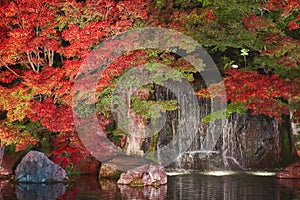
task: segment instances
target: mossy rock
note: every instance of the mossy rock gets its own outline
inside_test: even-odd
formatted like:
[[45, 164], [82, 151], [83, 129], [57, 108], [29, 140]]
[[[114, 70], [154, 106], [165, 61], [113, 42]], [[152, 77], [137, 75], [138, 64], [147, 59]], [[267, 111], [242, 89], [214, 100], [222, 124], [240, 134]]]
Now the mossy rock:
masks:
[[100, 170], [99, 175], [99, 179], [113, 179], [115, 180], [119, 179], [122, 172], [118, 170], [116, 165], [112, 164], [102, 164]]
[[132, 187], [144, 187], [144, 183], [141, 178], [137, 178], [135, 179], [131, 182], [130, 182], [129, 186]]

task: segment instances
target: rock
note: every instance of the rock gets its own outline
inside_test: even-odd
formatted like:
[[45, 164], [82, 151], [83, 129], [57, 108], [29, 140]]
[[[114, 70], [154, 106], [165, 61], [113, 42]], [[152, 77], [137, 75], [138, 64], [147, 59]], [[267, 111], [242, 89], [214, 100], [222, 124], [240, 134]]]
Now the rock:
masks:
[[167, 182], [167, 176], [164, 167], [157, 165], [145, 164], [147, 165], [144, 165], [128, 171], [126, 173], [122, 173], [120, 178], [117, 183], [123, 185], [129, 185], [134, 187], [139, 186], [155, 186], [155, 187], [166, 184]]
[[65, 180], [66, 178], [66, 174], [65, 170], [47, 158], [43, 153], [36, 151], [29, 151], [31, 152], [27, 153], [17, 167], [15, 173], [15, 178], [17, 182], [43, 183], [50, 182], [61, 182]]
[[122, 172], [118, 170], [118, 167], [114, 164], [106, 163], [102, 163], [99, 174], [99, 178], [102, 179], [100, 178], [113, 179], [119, 179]]
[[82, 160], [80, 160], [76, 166], [76, 169], [81, 173], [79, 174], [90, 175], [94, 175], [98, 174], [100, 166], [100, 162], [94, 157], [92, 156], [90, 156]]
[[140, 180], [142, 179], [142, 175], [140, 174], [139, 176], [135, 177], [134, 178], [134, 174], [129, 172], [125, 173], [122, 173], [120, 177], [120, 178], [117, 183], [119, 184], [128, 185], [133, 184], [134, 180], [136, 179], [140, 179]]
[[[194, 125], [199, 128], [195, 135], [180, 131], [180, 125], [186, 123], [186, 118], [180, 118], [181, 114], [179, 113], [180, 109], [166, 112], [166, 120], [163, 126], [158, 133], [157, 142], [157, 158], [159, 162], [172, 168], [180, 168], [204, 171], [212, 169], [223, 169], [240, 170], [244, 168], [254, 170], [258, 170], [273, 169], [279, 166], [284, 166], [296, 160], [296, 153], [291, 135], [290, 116], [284, 116], [281, 123], [262, 114], [254, 115], [249, 112], [244, 114], [238, 113], [232, 113], [228, 119], [216, 120], [210, 123], [199, 122], [197, 118], [189, 120], [191, 129]], [[155, 95], [156, 99], [164, 100], [177, 99], [176, 95], [171, 90], [161, 86], [155, 86]], [[199, 106], [201, 109], [201, 118], [210, 112], [212, 101], [201, 99]], [[164, 150], [166, 146], [180, 140], [180, 148], [182, 152], [173, 152]], [[198, 77], [191, 85], [196, 90], [205, 85], [204, 80]], [[215, 156], [209, 154], [210, 158], [206, 159], [203, 155], [203, 150], [220, 152]], [[176, 160], [172, 158], [172, 155], [179, 155]], [[173, 160], [176, 162], [168, 164]]]
[[296, 162], [283, 169], [283, 170], [277, 173], [277, 177], [279, 178], [286, 179], [299, 179], [300, 177], [300, 161], [299, 161], [297, 162]]
[[17, 165], [21, 160], [24, 156], [24, 152], [20, 151], [19, 152], [15, 152], [15, 151], [8, 148], [6, 148], [4, 153], [2, 163], [1, 165], [2, 167], [10, 172], [10, 174], [13, 174], [15, 170]]
[[149, 167], [148, 172], [144, 173], [142, 180], [143, 180], [144, 185], [146, 185], [151, 186], [149, 185], [156, 186], [163, 185], [167, 183], [167, 176], [164, 167], [156, 165], [149, 165]]
[[9, 179], [11, 175], [11, 173], [9, 172], [10, 171], [2, 167], [0, 167], [0, 179]]

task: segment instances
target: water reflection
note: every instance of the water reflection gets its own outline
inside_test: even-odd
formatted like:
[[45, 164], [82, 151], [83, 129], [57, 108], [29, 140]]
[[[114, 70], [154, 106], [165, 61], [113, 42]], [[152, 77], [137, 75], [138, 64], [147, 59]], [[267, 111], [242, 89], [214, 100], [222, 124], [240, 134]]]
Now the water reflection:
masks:
[[122, 185], [117, 186], [119, 187], [122, 199], [145, 199], [158, 200], [162, 200], [166, 199], [167, 191], [167, 185], [165, 185], [155, 188], [151, 186], [147, 186], [142, 188], [131, 188], [130, 186]]
[[277, 181], [280, 187], [281, 192], [282, 191], [280, 195], [281, 199], [288, 199], [286, 200], [293, 199], [300, 199], [300, 180], [296, 179], [278, 179]]
[[17, 199], [15, 195], [14, 185], [13, 184], [12, 185], [10, 181], [6, 180], [0, 180], [0, 200], [13, 200]]
[[[189, 199], [199, 199], [204, 200], [208, 199], [227, 200], [275, 200], [280, 199], [287, 200], [296, 199], [293, 197], [300, 197], [297, 193], [300, 188], [296, 189], [295, 188], [288, 190], [285, 188], [283, 188], [279, 180], [274, 177], [262, 177], [244, 174], [240, 174], [231, 176], [225, 176], [221, 177], [211, 176], [198, 175], [190, 174], [191, 175], [169, 177], [168, 190], [168, 199], [178, 199], [182, 200]], [[290, 180], [286, 180], [287, 182]]]
[[31, 184], [19, 183], [15, 185], [16, 191], [16, 195], [17, 199], [22, 200], [36, 200], [40, 199], [47, 200], [52, 200], [58, 198], [58, 197], [66, 192], [66, 188], [64, 184], [63, 183], [47, 184]]
[[151, 187], [135, 188], [131, 188], [127, 186], [117, 186], [116, 181], [108, 180], [99, 180], [94, 176], [83, 176], [79, 177], [75, 184], [70, 185], [56, 184], [51, 185], [39, 184], [14, 184], [8, 181], [0, 181], [1, 190], [0, 195], [0, 200], [28, 199], [33, 200], [40, 199], [77, 200], [119, 199], [124, 200], [137, 199], [141, 200], [145, 199], [164, 200], [162, 199], [198, 200], [196, 199], [205, 200], [209, 199], [220, 200], [287, 200], [300, 199], [300, 180], [277, 179], [274, 177], [262, 177], [245, 174], [239, 174], [224, 176], [209, 176], [201, 174], [184, 174], [186, 175], [172, 176], [168, 176], [168, 184], [157, 188]]

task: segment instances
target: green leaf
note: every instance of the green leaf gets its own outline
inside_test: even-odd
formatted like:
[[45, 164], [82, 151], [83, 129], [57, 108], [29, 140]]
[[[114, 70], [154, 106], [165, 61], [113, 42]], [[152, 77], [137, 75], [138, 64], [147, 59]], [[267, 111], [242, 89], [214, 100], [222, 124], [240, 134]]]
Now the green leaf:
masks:
[[225, 109], [216, 111], [209, 114], [202, 119], [204, 121], [202, 122], [208, 123], [214, 121], [218, 119], [222, 119], [227, 118], [233, 113], [246, 113], [247, 109], [245, 105], [245, 104], [238, 102], [236, 103], [234, 103], [228, 104], [226, 108]]

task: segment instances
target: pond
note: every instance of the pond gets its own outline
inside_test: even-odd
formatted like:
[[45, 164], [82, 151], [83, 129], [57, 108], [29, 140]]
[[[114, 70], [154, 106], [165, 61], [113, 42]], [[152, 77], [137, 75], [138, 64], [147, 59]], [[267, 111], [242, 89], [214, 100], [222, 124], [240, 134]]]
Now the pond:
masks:
[[154, 199], [158, 200], [169, 199], [189, 199], [193, 200], [197, 199], [204, 200], [210, 199], [219, 200], [279, 200], [289, 200], [300, 199], [300, 180], [296, 180], [278, 179], [272, 176], [259, 176], [248, 174], [228, 174], [225, 176], [216, 176], [195, 173], [191, 174], [184, 174], [168, 176], [168, 184], [157, 188], [150, 187], [138, 188], [131, 188], [127, 186], [118, 186], [115, 181], [109, 180], [102, 180], [98, 181], [96, 176], [83, 176], [79, 177], [76, 183], [70, 186], [66, 186], [62, 184], [47, 185], [43, 184], [18, 184], [14, 185], [7, 181], [1, 181], [1, 193], [0, 200], [12, 200], [16, 199], [23, 200], [30, 200], [41, 199], [45, 200], [56, 199], [74, 200], [123, 199]]

